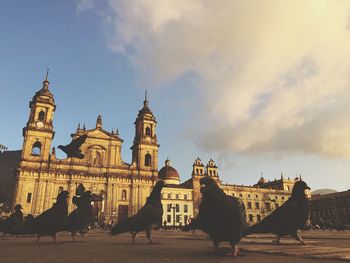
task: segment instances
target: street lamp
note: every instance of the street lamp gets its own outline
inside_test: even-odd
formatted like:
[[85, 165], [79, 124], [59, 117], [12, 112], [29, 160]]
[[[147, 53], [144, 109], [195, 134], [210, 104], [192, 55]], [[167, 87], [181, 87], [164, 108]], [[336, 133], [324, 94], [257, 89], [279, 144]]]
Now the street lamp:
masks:
[[176, 206], [171, 205], [171, 209], [173, 209], [173, 226], [175, 230], [175, 214]]

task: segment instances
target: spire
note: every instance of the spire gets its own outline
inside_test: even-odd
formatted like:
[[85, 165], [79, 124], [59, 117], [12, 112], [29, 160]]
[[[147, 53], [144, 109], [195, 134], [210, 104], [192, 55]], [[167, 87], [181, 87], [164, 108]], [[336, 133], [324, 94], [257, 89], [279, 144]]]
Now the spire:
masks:
[[148, 103], [149, 103], [147, 99], [147, 90], [145, 90], [145, 94], [144, 107], [148, 107]]
[[102, 126], [102, 116], [100, 115], [98, 115], [96, 123], [96, 128], [101, 128]]
[[79, 122], [78, 125], [77, 130], [80, 130], [81, 129], [80, 124]]
[[116, 134], [118, 137], [119, 135], [119, 131], [117, 127]]
[[49, 68], [47, 68], [45, 80], [43, 82], [43, 89], [48, 90], [50, 82], [48, 80]]
[[85, 122], [83, 125], [83, 129], [85, 132], [86, 129]]

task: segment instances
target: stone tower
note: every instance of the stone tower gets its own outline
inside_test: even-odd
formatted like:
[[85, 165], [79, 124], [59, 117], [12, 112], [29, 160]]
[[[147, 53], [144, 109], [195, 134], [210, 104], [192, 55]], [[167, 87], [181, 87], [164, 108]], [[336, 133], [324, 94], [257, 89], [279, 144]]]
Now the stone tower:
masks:
[[149, 103], [147, 99], [147, 90], [145, 94], [144, 106], [139, 112], [135, 122], [135, 135], [132, 148], [131, 146], [132, 154], [132, 165], [138, 170], [149, 171], [154, 172], [158, 172], [158, 152], [159, 144], [157, 143], [156, 128], [157, 123], [155, 118], [149, 107]]
[[198, 157], [195, 161], [193, 165], [192, 175], [193, 189], [193, 197], [194, 203], [193, 205], [194, 209], [194, 213], [195, 217], [197, 215], [199, 211], [199, 207], [201, 200], [202, 194], [201, 196], [200, 189], [200, 179], [206, 175], [205, 172], [205, 168], [200, 158]]
[[26, 125], [23, 129], [23, 134], [24, 140], [22, 150], [22, 160], [38, 162], [47, 162], [49, 159], [51, 144], [53, 138], [55, 133], [53, 129], [53, 114], [56, 108], [54, 98], [52, 94], [49, 90], [48, 74], [46, 74], [46, 78], [43, 82], [43, 86], [33, 97], [29, 105], [30, 109], [29, 119]]

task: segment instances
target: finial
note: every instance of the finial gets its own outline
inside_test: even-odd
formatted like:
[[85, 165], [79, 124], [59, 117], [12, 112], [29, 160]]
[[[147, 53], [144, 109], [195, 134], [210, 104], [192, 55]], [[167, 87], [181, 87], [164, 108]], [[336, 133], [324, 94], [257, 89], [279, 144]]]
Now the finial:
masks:
[[78, 123], [77, 131], [78, 130], [82, 129], [80, 127], [80, 123]]
[[145, 94], [144, 107], [148, 107], [147, 93], [147, 90], [145, 90]]
[[48, 67], [47, 69], [46, 76], [44, 81], [43, 82], [43, 89], [48, 90], [49, 84], [48, 77], [49, 71]]
[[99, 114], [97, 118], [96, 124], [96, 128], [101, 128], [102, 126], [102, 116]]
[[83, 125], [83, 129], [85, 132], [86, 129], [85, 122]]
[[49, 68], [47, 68], [46, 76], [45, 81], [48, 81]]
[[111, 134], [114, 135], [114, 129], [112, 128]]
[[119, 136], [119, 129], [117, 127], [116, 134], [117, 135]]

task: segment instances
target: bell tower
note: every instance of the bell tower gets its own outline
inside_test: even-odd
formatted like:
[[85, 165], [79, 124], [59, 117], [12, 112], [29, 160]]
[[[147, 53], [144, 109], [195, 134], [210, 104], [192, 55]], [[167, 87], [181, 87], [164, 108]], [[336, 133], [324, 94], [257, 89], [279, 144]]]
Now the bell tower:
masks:
[[158, 171], [158, 152], [159, 144], [157, 143], [156, 128], [157, 123], [155, 118], [149, 107], [149, 103], [147, 99], [147, 90], [145, 94], [144, 106], [139, 112], [135, 122], [135, 135], [132, 148], [131, 146], [132, 154], [132, 165], [135, 165], [138, 170]]
[[37, 161], [48, 161], [50, 152], [51, 143], [55, 133], [53, 129], [53, 114], [56, 108], [54, 98], [52, 94], [49, 90], [48, 71], [47, 71], [45, 80], [43, 82], [43, 86], [33, 97], [29, 104], [30, 110], [29, 118], [25, 128], [23, 128], [23, 134], [24, 140], [22, 150], [22, 160]]

